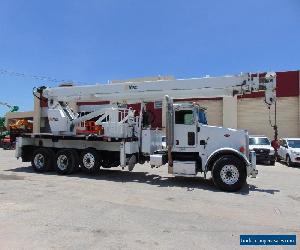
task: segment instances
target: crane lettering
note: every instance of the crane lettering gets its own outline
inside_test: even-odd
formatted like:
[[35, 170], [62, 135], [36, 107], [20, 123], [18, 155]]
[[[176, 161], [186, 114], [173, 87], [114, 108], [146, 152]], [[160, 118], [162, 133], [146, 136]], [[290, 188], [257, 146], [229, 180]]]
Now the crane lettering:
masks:
[[129, 85], [129, 90], [136, 90], [138, 88], [137, 85]]

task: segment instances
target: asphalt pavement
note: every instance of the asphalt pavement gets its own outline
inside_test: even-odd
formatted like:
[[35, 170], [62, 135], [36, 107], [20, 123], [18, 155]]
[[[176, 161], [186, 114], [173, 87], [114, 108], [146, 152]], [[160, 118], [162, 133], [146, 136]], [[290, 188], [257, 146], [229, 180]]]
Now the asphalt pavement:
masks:
[[[101, 170], [99, 174], [92, 176], [81, 173], [65, 176], [58, 175], [54, 172], [44, 174], [34, 173], [29, 163], [24, 163], [14, 158], [14, 151], [5, 151], [0, 148], [0, 249], [193, 249], [241, 249], [239, 241], [240, 234], [297, 234], [298, 242], [300, 238], [300, 167], [290, 168], [278, 162], [275, 166], [258, 165], [259, 174], [256, 179], [248, 178], [248, 183], [240, 192], [228, 193], [218, 190], [210, 179], [206, 180], [201, 176], [194, 178], [175, 178], [167, 174], [166, 167], [151, 169], [149, 165], [137, 165], [132, 173], [118, 168], [107, 170]], [[288, 247], [288, 249], [299, 249], [299, 244], [294, 247]], [[276, 247], [271, 249], [287, 249], [287, 248]], [[247, 247], [244, 249], [255, 249]]]

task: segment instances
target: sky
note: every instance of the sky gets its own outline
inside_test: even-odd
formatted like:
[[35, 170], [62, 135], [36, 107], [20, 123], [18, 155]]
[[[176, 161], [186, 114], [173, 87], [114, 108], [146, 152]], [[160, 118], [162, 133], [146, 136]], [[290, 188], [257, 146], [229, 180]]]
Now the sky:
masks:
[[[110, 80], [163, 75], [171, 75], [177, 78], [201, 77], [206, 75], [217, 76], [235, 74], [242, 72], [300, 70], [300, 0], [211, 0], [207, 1], [197, 0], [153, 0], [149, 1], [133, 0], [53, 0], [49, 1], [31, 0], [0, 1], [0, 101], [20, 106], [21, 111], [33, 110], [33, 101], [32, 90], [34, 86], [57, 86], [58, 82], [50, 79], [69, 81], [82, 84], [106, 83]], [[9, 110], [0, 106], [0, 116]], [[31, 76], [46, 76], [52, 79], [35, 78]]]

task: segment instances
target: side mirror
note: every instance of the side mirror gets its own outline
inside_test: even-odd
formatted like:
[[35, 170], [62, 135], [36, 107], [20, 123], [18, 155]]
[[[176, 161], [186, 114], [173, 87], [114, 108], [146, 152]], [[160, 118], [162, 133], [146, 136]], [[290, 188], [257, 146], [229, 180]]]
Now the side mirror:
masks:
[[286, 145], [283, 146], [286, 148], [288, 148], [288, 146]]

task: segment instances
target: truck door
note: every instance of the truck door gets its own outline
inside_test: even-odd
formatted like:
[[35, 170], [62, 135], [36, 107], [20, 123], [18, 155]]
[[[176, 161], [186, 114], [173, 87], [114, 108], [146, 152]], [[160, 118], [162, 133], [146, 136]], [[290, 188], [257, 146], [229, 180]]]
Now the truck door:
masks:
[[192, 148], [196, 147], [197, 141], [197, 128], [194, 116], [193, 110], [175, 110], [174, 135], [174, 147], [183, 149], [184, 148]]

